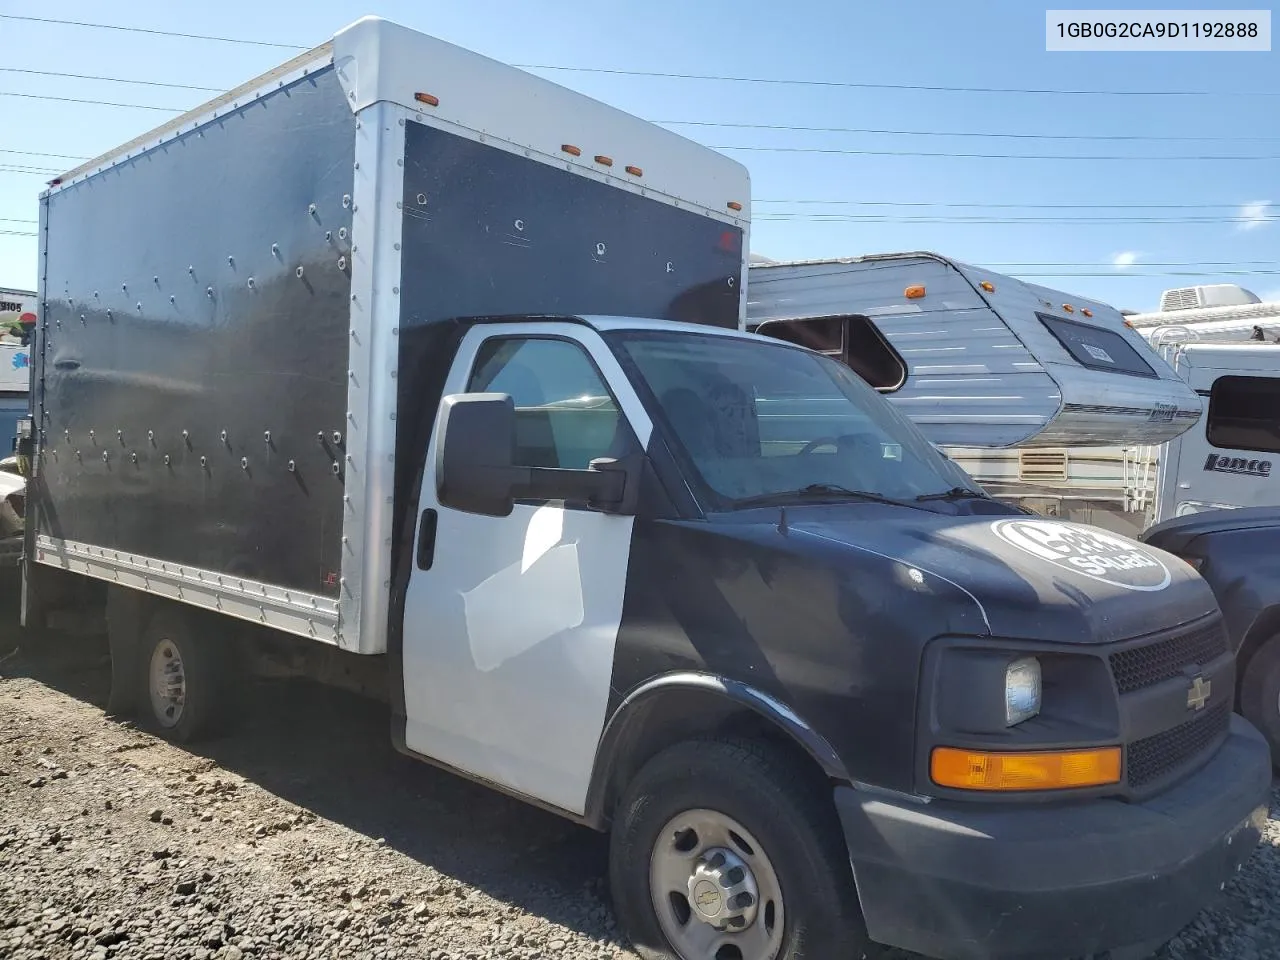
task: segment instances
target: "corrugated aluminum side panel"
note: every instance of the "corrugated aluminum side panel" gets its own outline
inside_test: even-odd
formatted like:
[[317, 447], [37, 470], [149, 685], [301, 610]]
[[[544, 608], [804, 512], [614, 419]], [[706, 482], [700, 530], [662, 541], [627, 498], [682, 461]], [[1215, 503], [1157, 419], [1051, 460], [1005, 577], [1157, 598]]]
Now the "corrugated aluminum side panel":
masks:
[[[908, 365], [908, 382], [888, 398], [916, 422], [933, 442], [943, 445], [1006, 446], [1026, 441], [1052, 420], [1061, 405], [1059, 389], [1025, 345], [992, 310], [964, 276], [943, 259], [920, 257], [751, 266], [749, 280], [747, 314], [749, 328], [765, 320], [861, 313], [871, 318]], [[924, 284], [927, 293], [923, 299], [906, 299], [906, 286]]]

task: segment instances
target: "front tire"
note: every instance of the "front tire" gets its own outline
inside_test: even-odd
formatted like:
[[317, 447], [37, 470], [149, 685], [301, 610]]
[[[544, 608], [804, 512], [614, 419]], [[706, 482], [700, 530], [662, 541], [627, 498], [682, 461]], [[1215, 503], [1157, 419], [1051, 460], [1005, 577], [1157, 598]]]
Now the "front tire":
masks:
[[1247, 662], [1240, 689], [1240, 711], [1266, 738], [1270, 745], [1274, 765], [1280, 758], [1280, 634], [1265, 642]]
[[636, 950], [647, 960], [817, 960], [864, 957], [869, 946], [846, 853], [846, 846], [826, 783], [783, 752], [752, 741], [702, 740], [677, 744], [647, 762], [628, 787], [616, 813], [611, 837], [610, 875], [615, 909]]
[[157, 611], [150, 619], [138, 648], [137, 714], [142, 725], [157, 735], [176, 742], [189, 742], [206, 737], [219, 730], [226, 713], [228, 659], [217, 638], [209, 636], [197, 619], [175, 609], [166, 608]]

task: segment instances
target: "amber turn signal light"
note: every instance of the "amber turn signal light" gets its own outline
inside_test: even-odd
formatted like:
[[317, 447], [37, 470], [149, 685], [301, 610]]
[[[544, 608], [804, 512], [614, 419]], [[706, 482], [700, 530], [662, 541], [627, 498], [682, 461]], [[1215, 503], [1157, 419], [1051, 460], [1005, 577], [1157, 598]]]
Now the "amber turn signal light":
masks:
[[931, 754], [931, 777], [937, 785], [956, 789], [988, 791], [1033, 791], [1066, 789], [1097, 786], [1118, 783], [1121, 778], [1121, 751], [1119, 747], [1072, 751], [1030, 752], [990, 752], [938, 747]]
[[926, 289], [924, 285], [912, 285], [905, 288], [904, 293], [905, 298], [910, 299], [919, 299], [925, 297], [926, 293]]

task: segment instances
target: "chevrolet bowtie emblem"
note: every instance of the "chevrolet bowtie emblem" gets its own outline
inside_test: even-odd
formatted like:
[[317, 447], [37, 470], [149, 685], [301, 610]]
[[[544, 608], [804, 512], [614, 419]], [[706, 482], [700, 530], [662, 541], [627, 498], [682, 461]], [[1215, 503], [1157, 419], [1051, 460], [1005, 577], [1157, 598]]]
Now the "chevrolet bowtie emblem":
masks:
[[1205, 680], [1200, 676], [1196, 676], [1188, 690], [1187, 699], [1187, 708], [1198, 712], [1204, 708], [1211, 695], [1211, 682]]

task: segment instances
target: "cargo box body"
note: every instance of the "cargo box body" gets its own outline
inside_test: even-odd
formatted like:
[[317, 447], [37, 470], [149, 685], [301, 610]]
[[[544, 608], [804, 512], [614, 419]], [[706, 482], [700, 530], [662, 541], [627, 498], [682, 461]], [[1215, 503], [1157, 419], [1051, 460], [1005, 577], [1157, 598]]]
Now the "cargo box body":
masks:
[[614, 313], [741, 325], [749, 184], [740, 165], [652, 125], [531, 75], [396, 25], [368, 17], [338, 34], [333, 41], [57, 180], [42, 198], [41, 318], [35, 345], [37, 456], [31, 526], [33, 560], [205, 607], [365, 654], [384, 651], [398, 492], [415, 482], [408, 468], [426, 450], [412, 392], [431, 357], [401, 358], [400, 328], [461, 317], [522, 313]]

